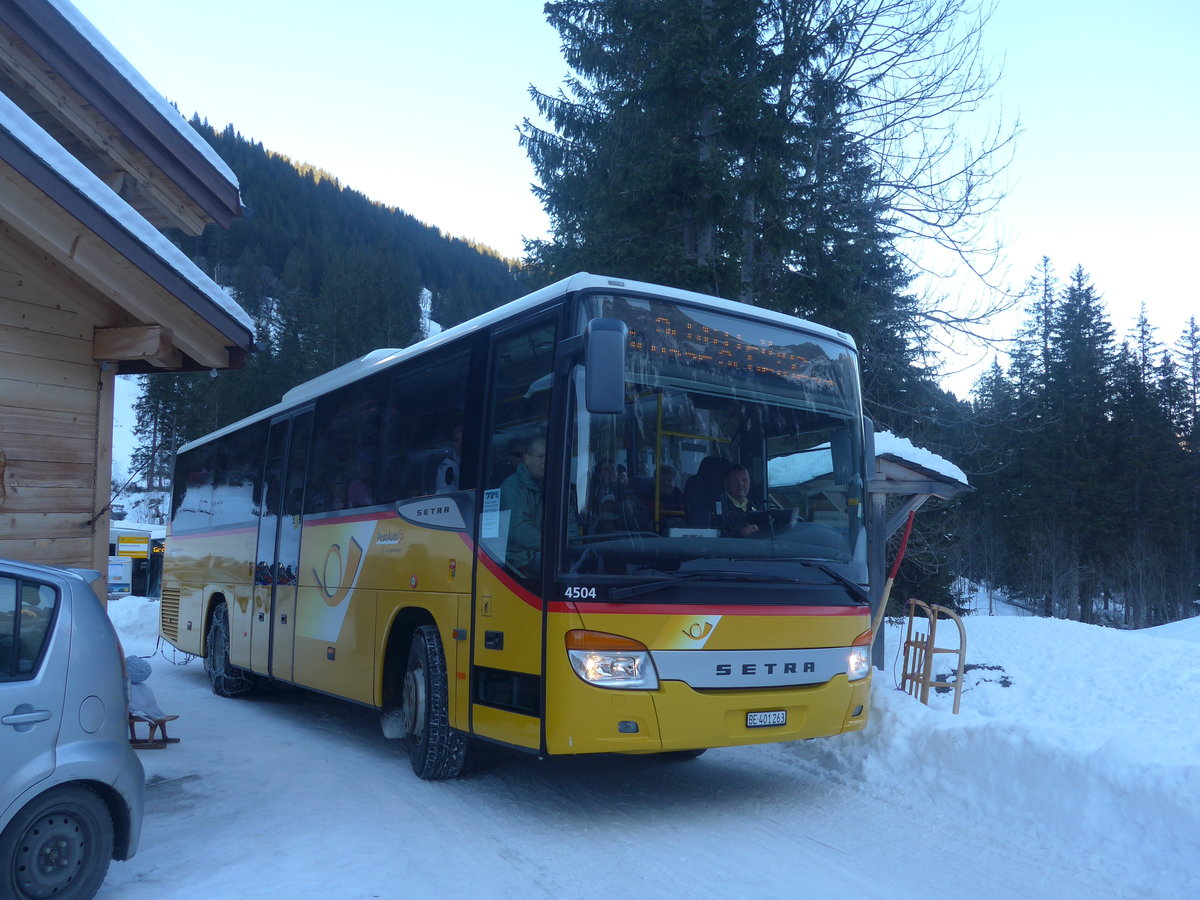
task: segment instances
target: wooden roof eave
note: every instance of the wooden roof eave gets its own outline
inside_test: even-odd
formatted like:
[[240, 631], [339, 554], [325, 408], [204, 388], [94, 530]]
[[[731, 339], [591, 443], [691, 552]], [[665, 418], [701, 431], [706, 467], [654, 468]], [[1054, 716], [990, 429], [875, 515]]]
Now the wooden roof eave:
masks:
[[918, 509], [933, 496], [948, 501], [961, 492], [975, 491], [969, 484], [952, 477], [890, 453], [879, 454], [876, 460], [877, 476], [869, 483], [869, 494], [903, 496], [908, 498], [889, 517], [884, 527], [884, 536], [891, 536], [903, 525], [909, 513]]
[[[200, 149], [172, 123], [165, 120], [162, 112], [114, 66], [112, 62], [53, 5], [42, 0], [13, 0], [3, 22], [40, 59], [45, 70], [61, 80], [83, 102], [82, 106], [71, 96], [42, 90], [41, 103], [97, 151], [112, 156], [116, 165], [128, 171], [138, 168], [130, 159], [141, 154], [164, 178], [143, 170], [136, 173], [143, 188], [157, 195], [161, 207], [177, 215], [193, 204], [223, 229], [243, 213], [238, 185], [215, 167]], [[97, 115], [112, 126], [126, 147], [123, 153], [106, 141], [89, 135], [81, 123]], [[184, 214], [177, 225], [188, 233], [199, 233], [193, 216]], [[42, 80], [31, 61], [27, 74], [35, 88]], [[171, 202], [170, 192], [179, 191], [182, 199]]]
[[92, 201], [5, 129], [0, 130], [0, 213], [29, 240], [88, 283], [142, 325], [168, 329], [170, 341], [178, 356], [169, 353], [118, 360], [120, 373], [171, 370], [223, 369], [240, 367], [253, 344], [253, 331], [176, 266], [168, 263], [105, 210]]

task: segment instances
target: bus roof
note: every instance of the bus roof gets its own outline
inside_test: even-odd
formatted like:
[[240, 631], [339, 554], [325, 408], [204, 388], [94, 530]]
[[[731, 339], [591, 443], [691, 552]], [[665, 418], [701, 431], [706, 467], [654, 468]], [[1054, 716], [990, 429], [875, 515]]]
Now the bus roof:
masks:
[[857, 349], [853, 338], [846, 333], [775, 311], [700, 293], [632, 280], [586, 273], [577, 273], [407, 347], [378, 349], [296, 386], [285, 393], [280, 402], [182, 446], [180, 452], [202, 445], [255, 422], [273, 416], [398, 363], [569, 294], [584, 291], [596, 292], [609, 291], [657, 296], [736, 315], [793, 327], [800, 323], [807, 331]]

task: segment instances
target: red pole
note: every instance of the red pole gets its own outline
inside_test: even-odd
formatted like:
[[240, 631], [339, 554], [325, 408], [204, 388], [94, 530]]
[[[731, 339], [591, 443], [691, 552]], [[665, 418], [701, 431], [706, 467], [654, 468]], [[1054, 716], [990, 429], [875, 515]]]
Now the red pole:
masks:
[[880, 599], [880, 603], [873, 621], [871, 642], [873, 646], [878, 636], [892, 587], [900, 565], [905, 554], [915, 515], [915, 509], [909, 512], [906, 525], [898, 551]]
[[899, 567], [905, 554], [907, 545], [911, 532], [915, 515], [915, 510], [911, 510], [908, 515], [906, 525], [898, 551], [891, 570], [889, 574], [889, 581], [894, 580], [898, 572]]

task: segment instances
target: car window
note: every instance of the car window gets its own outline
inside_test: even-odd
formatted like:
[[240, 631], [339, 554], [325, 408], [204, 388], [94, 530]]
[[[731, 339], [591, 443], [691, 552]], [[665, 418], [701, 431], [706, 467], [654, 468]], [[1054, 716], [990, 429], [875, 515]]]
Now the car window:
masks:
[[58, 604], [58, 593], [52, 586], [23, 579], [0, 576], [0, 680], [9, 681], [32, 677], [45, 650], [54, 614]]

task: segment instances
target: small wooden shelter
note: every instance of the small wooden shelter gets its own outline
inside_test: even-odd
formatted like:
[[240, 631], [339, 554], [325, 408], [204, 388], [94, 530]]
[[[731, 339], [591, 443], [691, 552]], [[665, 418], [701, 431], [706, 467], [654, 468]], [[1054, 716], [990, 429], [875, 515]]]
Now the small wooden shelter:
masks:
[[[910, 512], [914, 512], [932, 497], [947, 500], [964, 491], [973, 491], [962, 471], [947, 460], [904, 439], [887, 432], [875, 434], [876, 474], [869, 486], [870, 518], [872, 531], [869, 542], [871, 553], [868, 561], [873, 619], [882, 598], [883, 587], [887, 579], [888, 561], [885, 557], [888, 539], [905, 524]], [[881, 634], [874, 644], [872, 661], [876, 668], [884, 669], [884, 642]]]
[[0, 5], [0, 556], [104, 570], [108, 553], [114, 384], [116, 374], [240, 368], [253, 343], [252, 322], [243, 310], [164, 236], [162, 228], [197, 236], [209, 223], [227, 227], [243, 211], [236, 178], [210, 147], [70, 4], [57, 0], [4, 0]]

